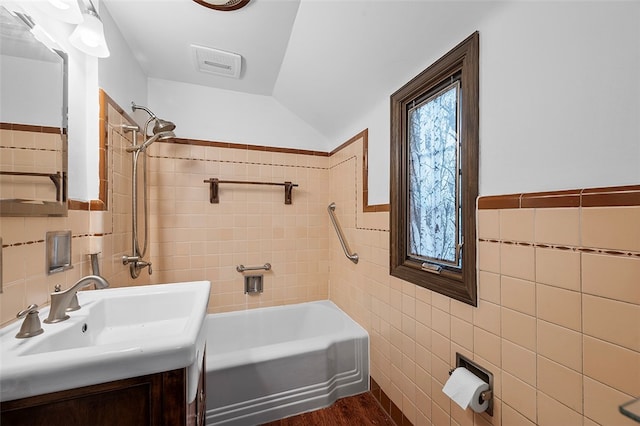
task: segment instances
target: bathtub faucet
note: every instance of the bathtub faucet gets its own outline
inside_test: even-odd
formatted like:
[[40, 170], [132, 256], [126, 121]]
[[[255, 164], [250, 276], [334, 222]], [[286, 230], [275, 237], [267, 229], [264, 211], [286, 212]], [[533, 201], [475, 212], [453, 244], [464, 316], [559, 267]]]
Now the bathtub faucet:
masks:
[[103, 289], [109, 287], [109, 283], [102, 277], [97, 275], [89, 275], [82, 278], [67, 290], [63, 291], [55, 292], [51, 294], [51, 305], [48, 318], [43, 321], [46, 323], [55, 323], [63, 321], [69, 318], [66, 311], [75, 295], [77, 291], [93, 283], [95, 283], [97, 289]]

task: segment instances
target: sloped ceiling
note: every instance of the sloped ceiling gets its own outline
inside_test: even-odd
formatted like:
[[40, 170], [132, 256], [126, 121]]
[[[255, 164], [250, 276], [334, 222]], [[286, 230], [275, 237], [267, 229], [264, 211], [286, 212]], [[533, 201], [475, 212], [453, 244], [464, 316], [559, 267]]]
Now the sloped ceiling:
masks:
[[[252, 0], [244, 9], [228, 12], [213, 11], [190, 0], [103, 0], [113, 18], [147, 75], [151, 77], [261, 95], [269, 95], [328, 138], [332, 138], [361, 115], [368, 106], [384, 101], [405, 82], [474, 31], [476, 25], [503, 2], [468, 1], [392, 0]], [[239, 53], [243, 58], [243, 69], [240, 80], [196, 71], [190, 45], [193, 44]]]

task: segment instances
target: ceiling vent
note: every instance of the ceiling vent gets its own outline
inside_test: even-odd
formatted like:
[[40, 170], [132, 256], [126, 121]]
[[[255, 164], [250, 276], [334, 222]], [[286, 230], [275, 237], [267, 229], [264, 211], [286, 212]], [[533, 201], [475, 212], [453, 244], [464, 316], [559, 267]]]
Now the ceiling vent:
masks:
[[194, 53], [197, 71], [234, 78], [240, 78], [242, 59], [241, 55], [216, 49], [195, 45], [191, 45]]

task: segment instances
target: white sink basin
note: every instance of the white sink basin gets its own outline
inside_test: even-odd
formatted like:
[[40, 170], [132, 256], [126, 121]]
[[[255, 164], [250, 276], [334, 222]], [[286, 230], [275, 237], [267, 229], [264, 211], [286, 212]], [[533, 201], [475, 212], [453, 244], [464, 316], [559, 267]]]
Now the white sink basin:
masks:
[[[81, 310], [69, 312], [70, 319], [53, 325], [42, 322], [44, 333], [34, 337], [23, 339], [14, 338], [21, 325], [21, 320], [0, 330], [0, 402], [57, 391], [187, 367], [189, 372], [189, 400], [194, 396], [205, 344], [205, 322], [210, 286], [208, 281], [191, 282], [86, 291], [77, 293]], [[47, 318], [49, 307], [41, 309], [39, 316], [42, 321]]]

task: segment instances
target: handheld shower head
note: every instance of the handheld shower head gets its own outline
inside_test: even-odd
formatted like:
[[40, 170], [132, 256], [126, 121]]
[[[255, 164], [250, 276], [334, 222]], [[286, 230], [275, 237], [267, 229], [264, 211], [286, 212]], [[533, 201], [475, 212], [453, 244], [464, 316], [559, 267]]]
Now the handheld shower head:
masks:
[[164, 140], [169, 139], [175, 137], [175, 135], [172, 131], [168, 130], [170, 131], [164, 131], [157, 133], [154, 132], [155, 134], [140, 145], [140, 150], [144, 151], [147, 147], [153, 143], [158, 140]]
[[142, 144], [128, 147], [126, 149], [127, 152], [131, 152], [146, 151], [147, 147], [158, 140], [164, 140], [169, 139], [175, 137], [175, 134], [171, 131], [164, 131], [156, 134], [145, 140]]

